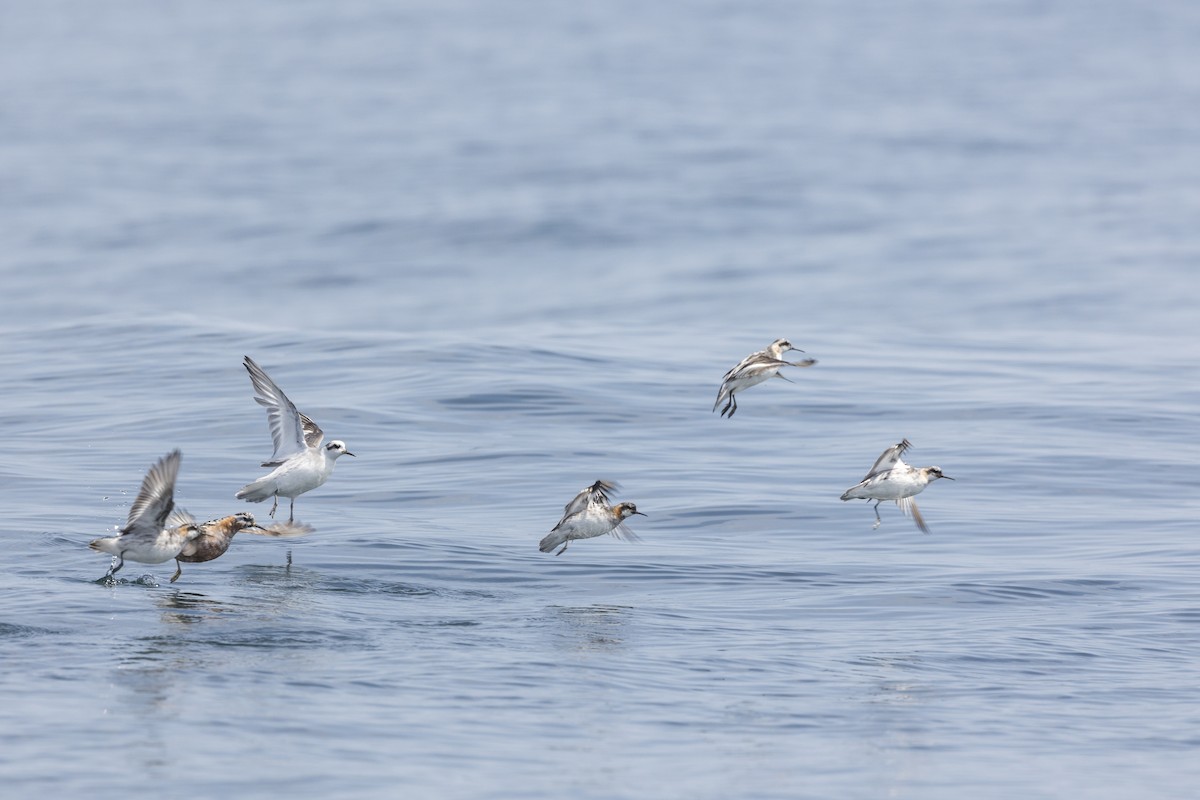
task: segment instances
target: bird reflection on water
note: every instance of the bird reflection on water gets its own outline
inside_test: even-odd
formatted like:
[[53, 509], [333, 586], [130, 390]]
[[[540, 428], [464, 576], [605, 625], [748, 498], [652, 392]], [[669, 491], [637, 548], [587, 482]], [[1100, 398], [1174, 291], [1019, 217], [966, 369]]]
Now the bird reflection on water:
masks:
[[574, 607], [552, 606], [547, 608], [550, 618], [559, 624], [558, 635], [572, 643], [572, 649], [583, 650], [605, 650], [623, 647], [628, 637], [630, 619], [633, 607], [600, 604], [586, 607]]

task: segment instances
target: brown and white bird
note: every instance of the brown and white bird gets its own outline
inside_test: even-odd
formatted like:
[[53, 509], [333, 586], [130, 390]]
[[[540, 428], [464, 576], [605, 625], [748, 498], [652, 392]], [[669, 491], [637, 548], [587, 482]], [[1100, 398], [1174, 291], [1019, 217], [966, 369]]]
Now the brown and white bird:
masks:
[[175, 582], [182, 574], [181, 562], [196, 563], [214, 560], [227, 552], [236, 533], [243, 532], [273, 537], [292, 537], [312, 532], [310, 526], [295, 522], [277, 523], [267, 528], [258, 525], [251, 513], [241, 512], [200, 524], [189, 514], [181, 509], [176, 509], [167, 520], [167, 526], [186, 531], [195, 531], [196, 535], [189, 538], [176, 557], [177, 569], [170, 582]]
[[555, 555], [561, 555], [572, 540], [597, 537], [608, 533], [627, 541], [635, 541], [639, 538], [624, 524], [624, 520], [633, 515], [647, 516], [638, 510], [633, 502], [624, 502], [610, 507], [608, 493], [618, 488], [616, 483], [599, 480], [578, 493], [564, 508], [564, 515], [550, 533], [541, 540], [539, 547], [540, 552], [549, 552], [562, 545]]

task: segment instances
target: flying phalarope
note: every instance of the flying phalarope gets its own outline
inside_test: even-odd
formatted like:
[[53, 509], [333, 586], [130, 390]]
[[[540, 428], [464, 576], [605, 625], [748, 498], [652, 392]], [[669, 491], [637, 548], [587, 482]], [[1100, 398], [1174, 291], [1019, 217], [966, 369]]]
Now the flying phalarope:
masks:
[[182, 574], [181, 562], [196, 563], [210, 561], [223, 555], [229, 548], [235, 535], [239, 532], [245, 532], [274, 537], [289, 537], [302, 535], [311, 532], [312, 528], [301, 523], [278, 523], [267, 529], [257, 524], [252, 514], [243, 512], [198, 524], [192, 516], [181, 509], [175, 509], [166, 521], [167, 527], [187, 531], [195, 531], [196, 535], [186, 540], [176, 559], [177, 569], [170, 582], [175, 582]]
[[540, 552], [549, 552], [562, 544], [562, 548], [554, 555], [562, 555], [571, 540], [591, 538], [611, 533], [618, 538], [634, 542], [639, 538], [624, 524], [624, 520], [633, 515], [647, 516], [638, 510], [633, 502], [624, 502], [610, 507], [608, 493], [618, 488], [615, 483], [599, 480], [590, 486], [583, 489], [565, 506], [563, 517], [546, 537], [541, 540], [539, 547]]
[[199, 535], [199, 531], [165, 527], [166, 520], [174, 505], [173, 493], [181, 458], [180, 450], [175, 450], [162, 458], [151, 467], [144, 479], [137, 497], [130, 507], [126, 525], [117, 536], [99, 538], [90, 542], [91, 549], [111, 554], [119, 560], [104, 577], [109, 580], [123, 567], [126, 559], [149, 564], [162, 563], [176, 557], [189, 541]]
[[791, 362], [781, 359], [784, 353], [791, 350], [802, 351], [792, 346], [788, 340], [780, 338], [776, 340], [764, 350], [750, 354], [725, 374], [713, 410], [714, 412], [723, 402], [727, 401], [720, 415], [732, 417], [737, 410], [736, 393], [775, 377], [790, 381], [778, 371], [784, 366], [808, 367], [817, 363], [815, 359], [808, 358], [797, 362]]
[[254, 400], [266, 408], [274, 446], [272, 458], [261, 466], [275, 468], [271, 473], [243, 487], [236, 494], [236, 498], [254, 502], [275, 498], [270, 514], [274, 518], [279, 496], [290, 498], [289, 522], [294, 521], [294, 501], [298, 496], [323, 484], [332, 472], [336, 459], [342, 455], [352, 455], [341, 440], [334, 440], [322, 446], [324, 433], [311, 419], [299, 411], [283, 392], [249, 356], [245, 356], [244, 363], [257, 394]]
[[864, 479], [841, 495], [843, 501], [854, 499], [876, 500], [875, 507], [876, 521], [872, 529], [878, 528], [881, 522], [877, 506], [884, 500], [893, 500], [906, 516], [911, 514], [918, 528], [925, 533], [929, 531], [912, 497], [923, 491], [929, 483], [939, 478], [954, 479], [944, 475], [938, 466], [916, 468], [905, 463], [900, 456], [912, 445], [905, 439], [883, 452]]

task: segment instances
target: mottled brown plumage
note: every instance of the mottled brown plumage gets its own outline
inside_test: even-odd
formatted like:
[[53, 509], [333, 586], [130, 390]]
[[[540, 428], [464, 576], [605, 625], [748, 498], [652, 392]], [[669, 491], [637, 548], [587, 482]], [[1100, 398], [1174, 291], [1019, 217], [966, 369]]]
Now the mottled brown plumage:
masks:
[[301, 535], [311, 532], [312, 528], [301, 523], [290, 522], [273, 524], [269, 529], [258, 525], [252, 514], [244, 512], [199, 524], [184, 512], [179, 512], [171, 519], [180, 529], [190, 528], [198, 530], [198, 534], [187, 542], [176, 558], [177, 570], [170, 580], [174, 582], [180, 577], [182, 570], [180, 562], [196, 563], [214, 560], [224, 554], [229, 548], [235, 535], [240, 531], [274, 537], [289, 537]]

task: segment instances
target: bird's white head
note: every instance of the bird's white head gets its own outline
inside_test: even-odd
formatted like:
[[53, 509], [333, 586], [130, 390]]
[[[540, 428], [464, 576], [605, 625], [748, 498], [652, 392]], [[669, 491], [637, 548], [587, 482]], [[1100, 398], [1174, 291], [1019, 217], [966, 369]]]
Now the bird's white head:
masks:
[[776, 340], [769, 346], [768, 351], [776, 358], [781, 357], [783, 353], [794, 350], [798, 352], [804, 352], [795, 347], [787, 339], [781, 338]]
[[955, 479], [945, 475], [944, 475], [941, 468], [937, 466], [924, 467], [924, 471], [929, 481], [935, 480], [941, 478], [953, 480]]
[[332, 440], [325, 445], [325, 449], [326, 457], [335, 460], [342, 455], [356, 456], [349, 451], [343, 441], [337, 440]]
[[638, 511], [635, 504], [631, 502], [624, 502], [619, 504], [613, 509], [619, 519], [623, 520], [633, 515], [638, 515], [647, 516], [643, 513]]

